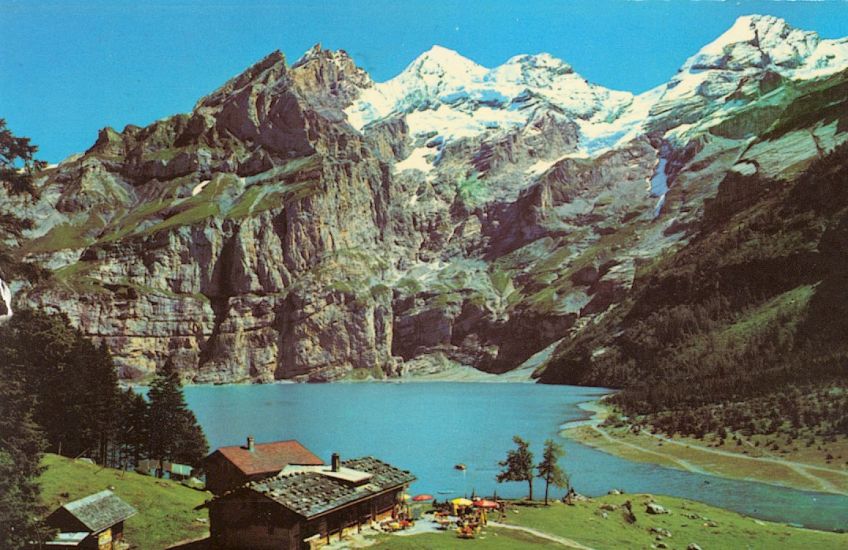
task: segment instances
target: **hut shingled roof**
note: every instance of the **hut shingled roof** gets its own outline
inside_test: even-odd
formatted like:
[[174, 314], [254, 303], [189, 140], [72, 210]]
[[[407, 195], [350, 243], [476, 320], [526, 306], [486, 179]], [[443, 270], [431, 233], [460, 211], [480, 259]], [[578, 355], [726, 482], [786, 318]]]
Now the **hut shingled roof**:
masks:
[[109, 490], [105, 490], [65, 504], [60, 508], [63, 508], [94, 533], [101, 531], [129, 518], [137, 513], [137, 510]]

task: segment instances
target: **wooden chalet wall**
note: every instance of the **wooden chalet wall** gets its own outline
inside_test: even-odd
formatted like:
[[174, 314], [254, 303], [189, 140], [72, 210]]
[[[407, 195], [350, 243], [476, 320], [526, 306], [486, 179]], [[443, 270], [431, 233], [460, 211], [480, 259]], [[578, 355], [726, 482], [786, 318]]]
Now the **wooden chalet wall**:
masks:
[[[390, 516], [404, 487], [399, 487], [351, 505], [332, 510], [308, 521], [277, 503], [250, 490], [237, 491], [212, 501], [209, 505], [211, 539], [214, 548], [229, 549], [243, 548], [299, 550], [321, 545], [337, 535], [358, 530], [359, 526], [384, 519]], [[303, 541], [313, 538], [313, 545]]]
[[209, 506], [211, 539], [214, 548], [251, 548], [259, 550], [272, 549], [285, 549], [296, 550], [302, 548], [302, 518], [273, 502], [253, 493], [247, 492], [240, 492], [215, 501]]

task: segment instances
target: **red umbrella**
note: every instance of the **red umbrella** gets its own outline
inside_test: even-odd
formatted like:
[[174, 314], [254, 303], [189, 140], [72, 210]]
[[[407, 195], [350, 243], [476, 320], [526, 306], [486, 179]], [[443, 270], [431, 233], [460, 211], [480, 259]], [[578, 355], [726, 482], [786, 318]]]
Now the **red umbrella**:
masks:
[[491, 509], [498, 508], [498, 503], [493, 501], [484, 499], [474, 501], [474, 507], [485, 508], [489, 508]]
[[412, 498], [413, 501], [417, 502], [433, 500], [434, 497], [428, 494], [420, 494]]

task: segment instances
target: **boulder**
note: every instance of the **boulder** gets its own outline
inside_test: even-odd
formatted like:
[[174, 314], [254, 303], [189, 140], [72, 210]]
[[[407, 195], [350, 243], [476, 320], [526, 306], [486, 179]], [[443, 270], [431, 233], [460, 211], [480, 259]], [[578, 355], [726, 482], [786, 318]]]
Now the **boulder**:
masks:
[[625, 521], [631, 524], [636, 522], [637, 519], [635, 515], [632, 510], [632, 506], [629, 500], [622, 505], [622, 509]]
[[657, 503], [650, 502], [646, 504], [646, 509], [645, 511], [649, 514], [658, 515], [671, 513], [666, 509]]
[[669, 530], [662, 528], [656, 527], [652, 527], [648, 530], [653, 534], [655, 534], [661, 537], [669, 538], [673, 535], [672, 534]]

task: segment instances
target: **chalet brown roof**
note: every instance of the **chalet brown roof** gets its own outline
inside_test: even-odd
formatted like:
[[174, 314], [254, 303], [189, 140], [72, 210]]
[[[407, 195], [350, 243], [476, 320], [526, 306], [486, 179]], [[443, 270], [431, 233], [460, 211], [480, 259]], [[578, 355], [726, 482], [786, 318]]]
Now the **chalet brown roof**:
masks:
[[109, 490], [105, 490], [84, 498], [67, 503], [61, 507], [73, 516], [92, 532], [96, 533], [130, 517], [138, 513], [135, 509]]
[[342, 466], [371, 474], [368, 483], [357, 485], [321, 473], [313, 469], [295, 473], [283, 474], [257, 481], [251, 482], [219, 498], [225, 498], [235, 493], [246, 491], [258, 493], [307, 519], [315, 517], [337, 508], [412, 482], [416, 478], [410, 473], [371, 457], [365, 457], [341, 462]]
[[235, 446], [221, 447], [209, 457], [219, 453], [246, 475], [269, 474], [277, 473], [288, 465], [323, 465], [323, 461], [296, 440], [288, 440], [275, 442], [255, 444], [253, 452], [242, 446]]

